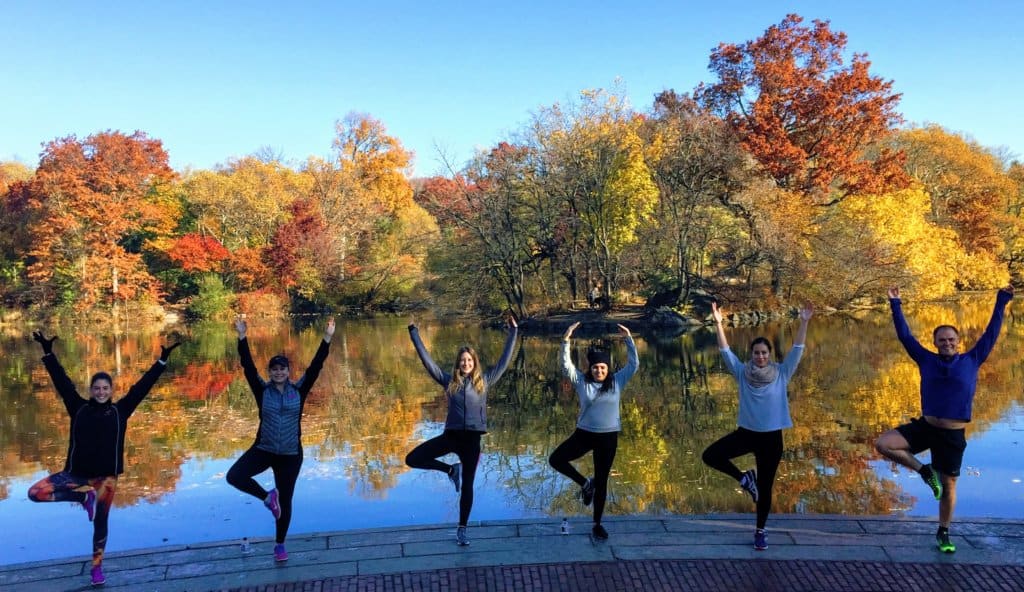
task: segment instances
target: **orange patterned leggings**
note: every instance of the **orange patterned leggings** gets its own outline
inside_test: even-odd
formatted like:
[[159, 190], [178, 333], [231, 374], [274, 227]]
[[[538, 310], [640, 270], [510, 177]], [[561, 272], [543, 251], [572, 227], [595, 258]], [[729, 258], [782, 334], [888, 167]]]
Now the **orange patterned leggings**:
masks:
[[96, 507], [94, 519], [93, 550], [92, 565], [95, 567], [101, 565], [108, 534], [108, 518], [116, 488], [117, 476], [86, 478], [77, 477], [63, 471], [51, 475], [41, 480], [30, 487], [28, 494], [29, 499], [36, 502], [68, 501], [83, 504], [89, 491], [96, 491]]

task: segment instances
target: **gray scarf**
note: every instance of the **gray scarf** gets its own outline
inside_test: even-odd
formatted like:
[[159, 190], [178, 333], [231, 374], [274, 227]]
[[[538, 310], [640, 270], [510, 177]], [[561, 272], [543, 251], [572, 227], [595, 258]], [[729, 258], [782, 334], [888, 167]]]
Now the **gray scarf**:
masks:
[[751, 359], [744, 365], [744, 379], [753, 387], [758, 388], [763, 387], [775, 381], [778, 376], [778, 364], [774, 362], [769, 362], [769, 364], [763, 367], [756, 367]]

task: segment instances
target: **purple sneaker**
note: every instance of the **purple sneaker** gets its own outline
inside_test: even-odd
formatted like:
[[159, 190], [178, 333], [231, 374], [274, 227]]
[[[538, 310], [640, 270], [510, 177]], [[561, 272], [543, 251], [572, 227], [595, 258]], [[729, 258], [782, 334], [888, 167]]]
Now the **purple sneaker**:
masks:
[[768, 546], [767, 541], [766, 533], [764, 529], [756, 529], [754, 536], [754, 549], [760, 551], [766, 550]]
[[94, 519], [97, 505], [97, 495], [95, 490], [90, 490], [85, 494], [85, 498], [81, 503], [82, 507], [86, 510], [88, 519], [91, 523]]
[[288, 560], [288, 554], [284, 544], [276, 544], [274, 548], [274, 558], [276, 562], [283, 562]]
[[106, 582], [101, 566], [96, 566], [91, 568], [91, 586], [102, 586]]
[[278, 493], [276, 488], [269, 492], [267, 497], [264, 501], [264, 505], [270, 510], [276, 520], [280, 518], [281, 514], [281, 510]]

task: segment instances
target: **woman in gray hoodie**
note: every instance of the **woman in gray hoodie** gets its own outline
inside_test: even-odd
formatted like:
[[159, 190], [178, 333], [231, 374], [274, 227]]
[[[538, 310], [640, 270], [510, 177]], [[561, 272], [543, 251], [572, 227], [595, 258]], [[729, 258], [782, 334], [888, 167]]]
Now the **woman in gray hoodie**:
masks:
[[[481, 451], [481, 437], [486, 431], [486, 392], [503, 374], [511, 361], [517, 335], [517, 323], [510, 317], [508, 324], [508, 334], [502, 355], [497, 364], [485, 372], [481, 370], [478, 356], [473, 348], [464, 345], [458, 352], [451, 374], [441, 369], [430, 356], [420, 338], [418, 330], [414, 323], [408, 326], [410, 337], [422, 363], [432, 378], [443, 387], [448, 404], [444, 433], [420, 444], [407, 455], [405, 462], [409, 467], [440, 471], [448, 475], [460, 497], [460, 513], [455, 542], [461, 546], [469, 545], [466, 528], [473, 501], [474, 478]], [[436, 459], [450, 453], [455, 453], [460, 461], [452, 466]]]

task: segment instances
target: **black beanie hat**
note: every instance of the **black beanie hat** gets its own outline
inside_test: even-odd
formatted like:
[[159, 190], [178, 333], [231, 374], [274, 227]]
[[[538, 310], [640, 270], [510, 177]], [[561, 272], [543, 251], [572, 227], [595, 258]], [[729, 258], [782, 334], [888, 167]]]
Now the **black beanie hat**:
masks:
[[278, 354], [271, 358], [268, 364], [268, 368], [275, 366], [279, 366], [290, 367], [289, 359], [283, 354]]
[[610, 353], [608, 351], [596, 349], [588, 350], [587, 356], [588, 368], [598, 363], [602, 363], [610, 367], [611, 361]]

